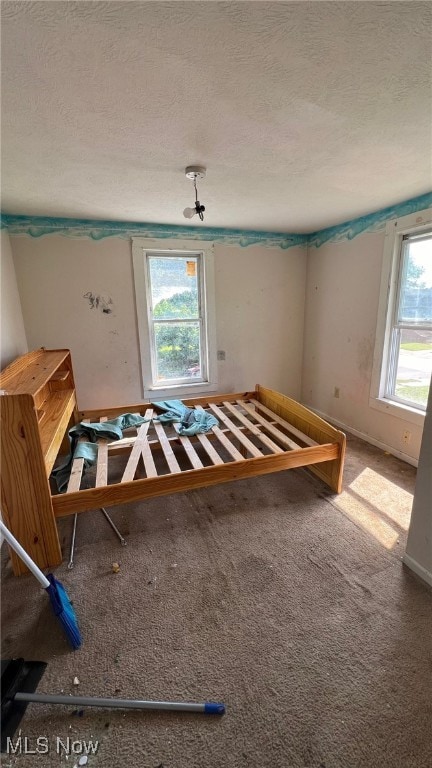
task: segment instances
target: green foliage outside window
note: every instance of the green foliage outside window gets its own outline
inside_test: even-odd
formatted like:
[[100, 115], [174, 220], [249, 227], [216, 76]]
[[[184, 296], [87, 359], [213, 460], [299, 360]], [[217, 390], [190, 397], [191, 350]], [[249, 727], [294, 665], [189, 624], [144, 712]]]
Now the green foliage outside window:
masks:
[[[155, 334], [158, 368], [158, 378], [163, 379], [172, 379], [200, 375], [200, 321], [183, 323], [181, 319], [197, 318], [198, 314], [198, 297], [196, 288], [178, 293], [168, 299], [162, 299], [154, 308]], [[171, 323], [157, 322], [164, 319], [178, 319], [179, 323]]]
[[198, 318], [198, 295], [196, 289], [190, 289], [174, 295], [168, 299], [163, 299], [158, 302], [154, 308], [154, 319], [165, 319]]

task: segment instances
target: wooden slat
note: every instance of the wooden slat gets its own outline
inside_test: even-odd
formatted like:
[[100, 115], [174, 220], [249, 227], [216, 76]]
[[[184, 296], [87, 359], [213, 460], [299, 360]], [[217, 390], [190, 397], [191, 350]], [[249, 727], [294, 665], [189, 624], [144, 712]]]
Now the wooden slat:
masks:
[[80, 487], [84, 465], [84, 458], [78, 458], [73, 460], [71, 472], [69, 479], [67, 488], [66, 493], [69, 493], [78, 491]]
[[[121, 482], [125, 483], [133, 480], [136, 472], [139, 461], [142, 455], [147, 477], [156, 477], [157, 473], [154, 462], [148, 442], [147, 433], [151, 422], [148, 421], [141, 425], [136, 439], [130, 454]], [[144, 415], [146, 418], [151, 419], [153, 414], [153, 409], [147, 409]]]
[[[137, 439], [137, 435], [133, 436], [127, 437], [117, 440], [108, 443], [108, 447], [111, 452], [115, 452], [115, 449], [125, 449], [132, 448]], [[148, 442], [152, 442], [156, 443], [156, 440], [150, 441]]]
[[275, 454], [225, 463], [223, 465], [206, 467], [177, 474], [169, 474], [155, 478], [139, 479], [126, 483], [117, 483], [104, 488], [85, 489], [73, 494], [57, 494], [52, 500], [55, 516], [60, 517], [77, 512], [81, 512], [101, 506], [110, 506], [165, 495], [242, 479], [322, 462], [326, 462], [339, 458], [339, 446], [335, 443], [306, 448]]
[[[248, 400], [252, 397], [257, 397], [257, 391], [251, 392], [231, 393], [207, 396], [195, 398], [187, 398], [182, 401], [186, 406], [191, 407], [198, 406], [205, 407], [211, 403], [222, 403], [224, 399], [234, 403], [238, 399]], [[102, 413], [110, 418], [128, 412], [136, 412], [143, 413], [145, 409], [151, 407], [153, 403], [147, 402], [142, 403], [121, 405], [114, 408], [105, 408]], [[80, 411], [79, 419], [88, 418], [92, 421], [96, 421], [101, 415], [101, 409], [95, 410]]]
[[219, 455], [212, 444], [208, 438], [205, 434], [197, 434], [196, 436], [214, 465], [223, 464], [223, 459]]
[[[108, 447], [109, 439], [99, 439], [98, 442], [97, 469], [96, 467], [96, 479], [95, 483], [96, 487], [107, 485], [108, 479]], [[101, 423], [105, 422], [108, 420], [106, 416], [104, 416], [99, 419]]]
[[[147, 438], [144, 444], [146, 448], [143, 448], [143, 461], [147, 474], [147, 468], [145, 463], [144, 454], [149, 460], [149, 465], [150, 467], [149, 472], [152, 473], [146, 476], [157, 476], [157, 472], [155, 467], [152, 453], [150, 447], [151, 442], [147, 432]], [[131, 438], [136, 441], [139, 434], [139, 429], [136, 425], [132, 425], [123, 429], [123, 433], [128, 431], [135, 430], [137, 434]], [[149, 431], [153, 424], [152, 417], [154, 416], [152, 411], [148, 429]], [[133, 412], [133, 416], [139, 417], [142, 415], [138, 412]]]
[[[81, 483], [84, 466], [84, 458], [77, 458], [72, 460], [72, 464], [71, 471], [66, 491], [66, 493], [79, 491]], [[80, 443], [87, 442], [87, 436], [81, 436], [78, 440], [78, 444]], [[89, 423], [89, 419], [85, 419], [82, 423]]]
[[164, 429], [161, 423], [153, 420], [153, 425], [160, 445], [168, 465], [171, 473], [182, 472], [172, 449], [170, 440], [166, 434]]
[[[135, 436], [125, 437], [119, 440], [113, 441], [108, 444], [109, 451], [110, 453], [123, 452], [132, 447], [136, 440], [136, 434]], [[156, 449], [161, 447], [157, 437], [148, 438], [149, 445], [154, 446]], [[174, 436], [165, 435], [169, 443], [178, 442], [178, 433]], [[212, 429], [204, 435], [209, 439], [214, 437]], [[231, 431], [227, 428], [222, 428], [221, 432], [226, 433]], [[238, 428], [246, 431], [246, 426], [242, 426]], [[154, 428], [158, 422], [153, 421]], [[198, 435], [194, 436], [198, 438]]]
[[[272, 420], [282, 426], [309, 446], [314, 446], [320, 444], [318, 442], [312, 439], [307, 435], [293, 426], [293, 425], [276, 414], [271, 410], [257, 400], [251, 398], [250, 402], [262, 411], [271, 417]], [[295, 443], [294, 446], [298, 447]]]
[[157, 472], [153, 457], [150, 446], [148, 440], [142, 444], [142, 454], [146, 475], [148, 478], [153, 477], [157, 477]]
[[[222, 430], [217, 426], [213, 426], [211, 431], [217, 438], [222, 445], [232, 458], [237, 461], [242, 460], [244, 458], [237, 448], [233, 444]], [[205, 410], [202, 406], [197, 405], [196, 408], [198, 410]]]
[[265, 429], [278, 439], [281, 444], [285, 446], [286, 449], [293, 450], [300, 448], [301, 446], [296, 443], [283, 433], [275, 426], [254, 410], [252, 406], [242, 400], [237, 402], [260, 423], [263, 427]]
[[[252, 423], [244, 414], [240, 412], [238, 407], [235, 406], [227, 401], [225, 401], [224, 406], [239, 420], [247, 427], [250, 432], [254, 435], [274, 453], [279, 453], [284, 452], [282, 448], [271, 440], [267, 435], [263, 434], [257, 425]], [[244, 401], [238, 401], [241, 406]]]
[[234, 460], [242, 460], [244, 458], [240, 452], [227, 436], [218, 426], [214, 426], [211, 431], [215, 434], [217, 438], [227, 451]]
[[[170, 470], [172, 473], [182, 472], [171, 446], [174, 441], [179, 441], [181, 436], [177, 432], [176, 436], [168, 437], [161, 423], [157, 421], [153, 421], [153, 425], [158, 439], [148, 439], [149, 445], [153, 445], [156, 449], [161, 447]], [[206, 435], [199, 434], [195, 436], [199, 441], [214, 464], [220, 464], [224, 463]], [[110, 452], [114, 453], [122, 451], [132, 447], [136, 441], [137, 437], [131, 437], [109, 443]], [[183, 446], [195, 468], [199, 467], [198, 462], [200, 460], [193, 447], [192, 443], [184, 441]]]
[[[187, 436], [178, 435], [178, 438], [184, 449], [194, 469], [199, 469], [204, 467], [190, 440]], [[181, 426], [177, 424], [172, 424], [174, 428], [177, 433]]]
[[219, 407], [214, 404], [209, 404], [209, 407], [216, 416], [229, 428], [232, 433], [247, 450], [256, 458], [262, 457], [262, 453], [243, 433], [223, 412]]

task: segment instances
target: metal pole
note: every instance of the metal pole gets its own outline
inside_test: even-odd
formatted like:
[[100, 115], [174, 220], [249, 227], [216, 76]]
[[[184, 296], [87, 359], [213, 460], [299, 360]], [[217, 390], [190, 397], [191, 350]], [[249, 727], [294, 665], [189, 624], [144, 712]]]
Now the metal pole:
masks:
[[75, 542], [76, 530], [78, 514], [76, 512], [74, 516], [72, 537], [70, 551], [70, 556], [68, 565], [68, 569], [73, 569], [74, 565], [74, 552]]
[[105, 509], [106, 508], [100, 508], [103, 513], [105, 517], [116, 534], [120, 541], [122, 546], [126, 546], [127, 544], [126, 540], [123, 537], [117, 528]]
[[225, 713], [225, 705], [221, 703], [211, 702], [196, 703], [184, 702], [168, 702], [141, 700], [125, 699], [115, 699], [79, 696], [69, 696], [19, 692], [14, 695], [14, 701], [23, 701], [31, 703], [58, 704], [70, 706], [90, 706], [107, 708], [137, 709], [146, 710], [168, 710], [192, 712], [201, 712], [207, 714], [221, 715]]

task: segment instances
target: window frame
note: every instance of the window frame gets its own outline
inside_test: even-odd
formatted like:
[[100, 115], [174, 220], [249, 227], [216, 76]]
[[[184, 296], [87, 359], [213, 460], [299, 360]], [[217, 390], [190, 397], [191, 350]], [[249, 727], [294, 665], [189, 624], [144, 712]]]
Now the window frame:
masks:
[[389, 396], [389, 387], [392, 375], [394, 376], [395, 354], [395, 335], [393, 331], [396, 322], [400, 298], [401, 272], [403, 259], [402, 248], [404, 237], [411, 235], [419, 235], [431, 231], [432, 219], [432, 208], [387, 222], [384, 247], [377, 325], [369, 403], [372, 408], [389, 413], [413, 424], [424, 424], [425, 410], [395, 396]]
[[[138, 335], [140, 351], [143, 393], [145, 399], [159, 399], [184, 397], [202, 393], [217, 391], [216, 326], [214, 272], [214, 246], [212, 242], [193, 240], [162, 240], [137, 237], [132, 239], [132, 253]], [[187, 257], [199, 257], [198, 280], [198, 293], [202, 316], [200, 320], [201, 331], [200, 336], [205, 336], [205, 350], [201, 350], [204, 358], [205, 371], [198, 381], [191, 379], [176, 379], [169, 383], [165, 380], [159, 384], [153, 377], [156, 367], [156, 352], [154, 340], [151, 290], [149, 272], [149, 261], [148, 256]]]

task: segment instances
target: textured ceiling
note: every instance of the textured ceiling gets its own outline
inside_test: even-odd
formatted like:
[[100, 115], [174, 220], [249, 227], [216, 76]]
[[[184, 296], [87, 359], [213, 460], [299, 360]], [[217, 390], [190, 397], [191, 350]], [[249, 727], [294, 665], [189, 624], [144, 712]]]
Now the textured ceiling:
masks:
[[311, 231], [371, 212], [429, 191], [432, 185], [431, 157], [432, 93], [431, 39], [432, 3], [424, 2], [39, 2], [2, 2], [2, 210], [11, 213], [186, 224], [181, 211], [193, 201], [193, 186], [184, 176], [185, 165], [199, 163], [207, 166], [207, 178], [199, 185], [200, 199], [206, 206], [206, 226], [301, 232]]

